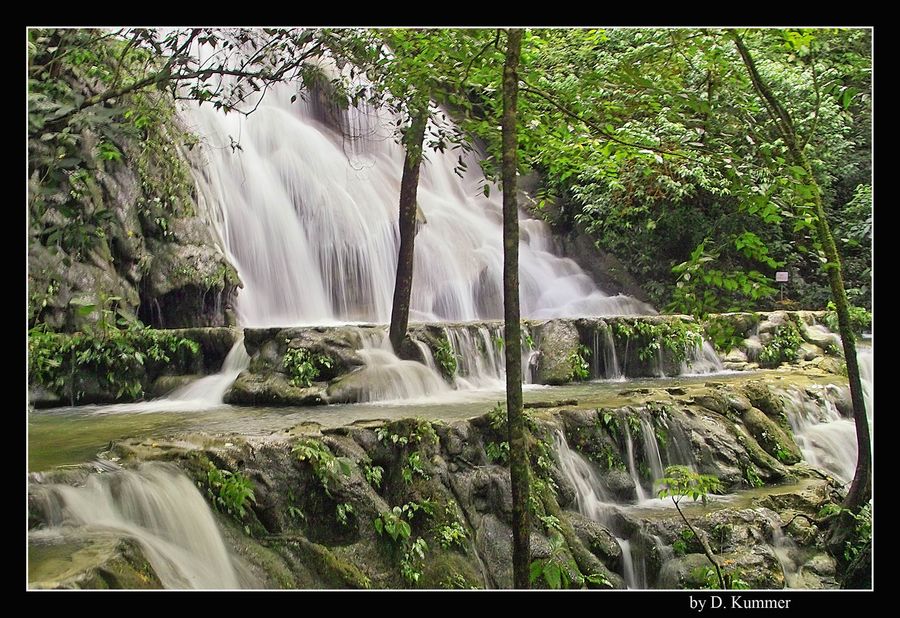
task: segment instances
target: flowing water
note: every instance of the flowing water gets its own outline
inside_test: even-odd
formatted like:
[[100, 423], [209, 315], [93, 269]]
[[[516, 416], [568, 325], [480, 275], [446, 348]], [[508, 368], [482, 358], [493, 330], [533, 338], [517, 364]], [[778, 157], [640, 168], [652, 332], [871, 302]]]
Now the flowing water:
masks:
[[[195, 171], [200, 199], [215, 219], [221, 242], [245, 284], [236, 301], [239, 318], [244, 327], [363, 321], [381, 323], [389, 322], [399, 241], [397, 215], [403, 151], [393, 138], [393, 118], [384, 110], [351, 107], [342, 118], [343, 133], [320, 121], [312, 104], [290, 103], [291, 89], [279, 86], [268, 93], [250, 117], [218, 112], [207, 106], [190, 109], [187, 120], [203, 138], [208, 165]], [[410, 317], [419, 321], [465, 321], [502, 318], [502, 241], [501, 206], [495, 185], [487, 198], [477, 155], [449, 149], [442, 153], [427, 147], [417, 196], [422, 219], [417, 238]], [[553, 240], [547, 225], [521, 215], [520, 286], [522, 316], [538, 318], [643, 313], [655, 313], [652, 308], [629, 297], [605, 295], [573, 260], [555, 256]], [[453, 172], [461, 161], [467, 169], [459, 176]], [[240, 141], [240, 149], [231, 148], [232, 139]]]
[[91, 474], [82, 487], [57, 484], [32, 484], [32, 498], [44, 515], [48, 528], [33, 531], [29, 534], [36, 545], [53, 544], [63, 539], [89, 537], [98, 533], [107, 533], [132, 539], [138, 543], [165, 588], [233, 589], [252, 584], [229, 553], [209, 507], [193, 483], [172, 464], [148, 463], [135, 470], [121, 470], [106, 474]]
[[[815, 467], [827, 472], [843, 483], [849, 483], [854, 476], [857, 459], [856, 431], [853, 419], [842, 415], [835, 402], [836, 395], [841, 395], [826, 387], [821, 394], [821, 403], [814, 402], [797, 391], [786, 391], [783, 396], [789, 421], [797, 443], [801, 450], [805, 460]], [[874, 389], [873, 360], [871, 348], [860, 348], [857, 354], [866, 409], [871, 431], [874, 436]]]

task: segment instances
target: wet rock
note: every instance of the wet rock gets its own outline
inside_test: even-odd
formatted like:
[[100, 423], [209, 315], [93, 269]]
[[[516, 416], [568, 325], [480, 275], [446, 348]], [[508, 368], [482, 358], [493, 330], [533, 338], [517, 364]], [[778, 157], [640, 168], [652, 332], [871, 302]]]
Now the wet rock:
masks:
[[582, 544], [608, 568], [613, 571], [621, 571], [622, 551], [615, 538], [604, 526], [576, 512], [568, 511], [563, 513], [569, 521]]
[[40, 589], [162, 589], [162, 584], [136, 541], [110, 533], [100, 533], [76, 537], [66, 536], [43, 538], [32, 535], [29, 539], [29, 587]]
[[540, 353], [535, 376], [535, 382], [539, 384], [559, 385], [570, 382], [573, 378], [572, 355], [577, 353], [580, 342], [578, 331], [570, 322], [561, 320], [552, 320], [537, 328], [537, 346]]
[[224, 399], [225, 403], [240, 405], [259, 405], [292, 406], [319, 405], [325, 403], [325, 395], [323, 386], [314, 386], [307, 388], [292, 387], [285, 375], [275, 372], [264, 374], [256, 374], [244, 371], [238, 377], [226, 393]]

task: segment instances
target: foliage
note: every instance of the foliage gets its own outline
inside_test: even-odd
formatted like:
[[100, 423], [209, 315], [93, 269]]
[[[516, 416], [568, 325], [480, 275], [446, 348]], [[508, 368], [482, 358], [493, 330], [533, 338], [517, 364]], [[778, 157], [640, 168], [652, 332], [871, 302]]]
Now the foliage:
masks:
[[352, 469], [352, 463], [347, 457], [336, 457], [325, 443], [311, 438], [305, 438], [298, 441], [291, 450], [296, 456], [299, 461], [308, 463], [312, 469], [315, 476], [325, 491], [327, 495], [331, 496], [331, 491], [335, 486], [341, 476], [346, 477], [350, 476]]
[[871, 503], [867, 503], [857, 514], [849, 510], [844, 511], [851, 515], [854, 521], [854, 527], [849, 539], [845, 541], [844, 554], [844, 559], [849, 563], [854, 561], [860, 553], [864, 551], [871, 545], [872, 539], [872, 510]]
[[[693, 578], [704, 582], [703, 589], [720, 589], [720, 583], [716, 572], [713, 567], [708, 566], [704, 567], [699, 567], [691, 573]], [[723, 575], [725, 582], [725, 589], [736, 590], [745, 590], [750, 589], [750, 585], [744, 580], [743, 580], [739, 571], [729, 572], [726, 571]]]
[[530, 580], [532, 584], [542, 579], [549, 589], [557, 589], [580, 588], [587, 583], [599, 588], [611, 588], [612, 586], [608, 579], [601, 573], [593, 573], [586, 576], [581, 573], [576, 563], [567, 550], [563, 536], [558, 532], [554, 532], [550, 537], [551, 553], [550, 557], [532, 561], [530, 565]]
[[753, 465], [749, 463], [742, 465], [742, 472], [745, 480], [751, 488], [755, 488], [762, 487], [764, 483], [757, 473]]
[[[850, 318], [851, 328], [855, 334], [860, 335], [871, 327], [872, 316], [870, 312], [864, 308], [850, 305], [848, 307]], [[825, 316], [824, 320], [829, 329], [835, 332], [839, 331], [836, 309], [833, 301], [829, 301], [827, 308], [828, 312]]]
[[691, 546], [697, 542], [694, 533], [688, 528], [686, 528], [681, 531], [680, 537], [672, 544], [673, 551], [676, 556], [682, 556], [686, 554]]
[[635, 320], [630, 323], [619, 321], [613, 323], [613, 331], [616, 337], [628, 339], [632, 350], [635, 346], [640, 360], [646, 362], [653, 359], [663, 350], [677, 363], [688, 361], [691, 352], [702, 344], [701, 326], [693, 322], [687, 322], [677, 317], [656, 323], [642, 320]]
[[418, 451], [413, 451], [406, 457], [406, 463], [401, 470], [402, 477], [406, 483], [411, 483], [415, 474], [427, 480], [431, 477], [424, 468], [421, 453]]
[[435, 360], [441, 368], [443, 373], [448, 379], [452, 379], [456, 375], [458, 368], [458, 356], [454, 351], [448, 338], [445, 336], [438, 341], [435, 348]]
[[400, 568], [401, 574], [405, 580], [412, 584], [417, 583], [422, 575], [420, 568], [421, 563], [425, 558], [428, 546], [424, 538], [420, 537], [412, 540], [412, 531], [411, 520], [419, 513], [429, 516], [434, 515], [434, 504], [428, 501], [410, 502], [401, 506], [395, 506], [389, 511], [379, 514], [374, 521], [375, 530], [381, 536], [386, 534], [400, 554]]
[[239, 472], [233, 473], [228, 470], [218, 470], [213, 463], [209, 461], [209, 467], [207, 473], [207, 495], [216, 510], [222, 509], [239, 521], [243, 520], [250, 502], [256, 503], [252, 481]]
[[345, 526], [349, 526], [349, 516], [354, 513], [354, 509], [352, 504], [348, 503], [339, 503], [336, 508], [336, 516], [337, 520], [341, 525]]
[[453, 521], [441, 527], [437, 530], [437, 535], [440, 545], [445, 549], [451, 549], [454, 547], [465, 548], [465, 544], [468, 538], [466, 531], [458, 521]]
[[282, 365], [290, 377], [290, 384], [297, 387], [305, 388], [310, 386], [319, 376], [322, 370], [333, 367], [334, 362], [328, 355], [321, 353], [316, 353], [304, 348], [289, 348], [284, 356]]
[[505, 466], [509, 460], [509, 445], [508, 441], [503, 441], [499, 442], [489, 442], [485, 444], [485, 451], [489, 460]]
[[690, 497], [693, 501], [700, 500], [705, 504], [708, 494], [722, 491], [722, 484], [715, 476], [698, 474], [685, 466], [668, 466], [665, 471], [666, 476], [656, 482], [659, 487], [656, 495], [660, 498], [670, 497], [677, 504], [683, 497]]
[[772, 367], [777, 366], [783, 362], [790, 362], [798, 359], [798, 352], [803, 340], [798, 327], [793, 321], [787, 321], [777, 329], [768, 343], [764, 345], [758, 356], [758, 361], [762, 367]]
[[[388, 447], [392, 445], [403, 447], [410, 445], [434, 445], [438, 444], [439, 439], [430, 422], [424, 419], [418, 418], [411, 421], [404, 421], [397, 423], [386, 424], [376, 429], [376, 438]], [[392, 427], [398, 430], [392, 432]]]
[[[194, 357], [200, 353], [199, 345], [195, 342], [175, 335], [170, 332], [146, 328], [131, 321], [123, 329], [109, 322], [109, 310], [101, 310], [102, 315], [97, 326], [88, 331], [70, 334], [54, 333], [39, 325], [28, 332], [29, 380], [61, 395], [66, 394], [73, 405], [81, 399], [84, 393], [78, 390], [78, 376], [95, 376], [101, 388], [120, 398], [138, 399], [144, 394], [144, 382], [150, 370], [157, 370], [181, 356]], [[85, 305], [80, 308], [81, 313], [91, 313], [97, 308], [93, 305]]]
[[580, 381], [587, 380], [591, 377], [590, 366], [586, 359], [590, 357], [591, 353], [590, 349], [583, 345], [580, 345], [570, 353], [567, 359], [571, 367], [571, 379]]
[[369, 484], [375, 488], [380, 488], [382, 483], [384, 470], [381, 466], [373, 466], [369, 463], [365, 463], [361, 467], [365, 478]]
[[722, 316], [708, 316], [705, 320], [703, 324], [706, 339], [711, 342], [717, 352], [724, 354], [740, 346], [744, 339], [743, 334], [739, 332], [732, 321]]

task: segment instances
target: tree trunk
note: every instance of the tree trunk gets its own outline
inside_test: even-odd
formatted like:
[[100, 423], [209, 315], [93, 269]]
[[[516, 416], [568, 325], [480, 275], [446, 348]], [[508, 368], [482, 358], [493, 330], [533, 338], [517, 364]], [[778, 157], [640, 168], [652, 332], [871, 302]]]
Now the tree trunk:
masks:
[[402, 176], [399, 201], [399, 223], [400, 243], [393, 298], [389, 338], [395, 353], [399, 356], [407, 333], [413, 272], [417, 206], [417, 192], [422, 156], [424, 136], [427, 123], [427, 103], [413, 112], [410, 125], [404, 140], [406, 151]]
[[517, 196], [517, 124], [518, 67], [521, 49], [522, 30], [512, 29], [508, 33], [506, 59], [503, 74], [502, 162], [504, 273], [504, 324], [508, 433], [513, 511], [513, 554], [514, 588], [530, 588], [530, 525], [528, 513], [529, 471], [522, 397], [521, 336], [518, 270], [518, 252], [519, 240]]
[[799, 144], [793, 122], [787, 110], [782, 106], [758, 72], [750, 52], [736, 31], [729, 32], [747, 69], [754, 87], [773, 119], [787, 147], [794, 164], [803, 168], [813, 192], [816, 217], [816, 227], [818, 238], [826, 257], [825, 268], [836, 309], [849, 381], [857, 439], [858, 456], [854, 479], [843, 504], [845, 508], [857, 511], [868, 502], [871, 494], [871, 441], [856, 353], [855, 342], [849, 315], [848, 303], [841, 272], [841, 261], [825, 214], [820, 188], [816, 180], [811, 166]]

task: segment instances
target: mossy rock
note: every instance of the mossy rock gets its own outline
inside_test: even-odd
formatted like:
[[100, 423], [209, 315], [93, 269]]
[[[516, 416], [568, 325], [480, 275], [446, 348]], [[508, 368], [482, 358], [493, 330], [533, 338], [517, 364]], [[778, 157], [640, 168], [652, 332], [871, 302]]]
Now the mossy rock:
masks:
[[160, 589], [164, 587], [135, 540], [108, 534], [97, 534], [79, 538], [64, 537], [48, 541], [29, 539], [29, 588], [71, 589]]
[[255, 374], [245, 370], [238, 377], [226, 393], [224, 399], [225, 403], [240, 405], [304, 406], [325, 404], [324, 385], [316, 385], [306, 388], [292, 386], [284, 374], [273, 372], [265, 374]]
[[802, 453], [789, 432], [785, 432], [782, 428], [759, 410], [754, 407], [742, 414], [742, 422], [759, 445], [769, 454], [785, 465], [793, 465], [802, 460]]

